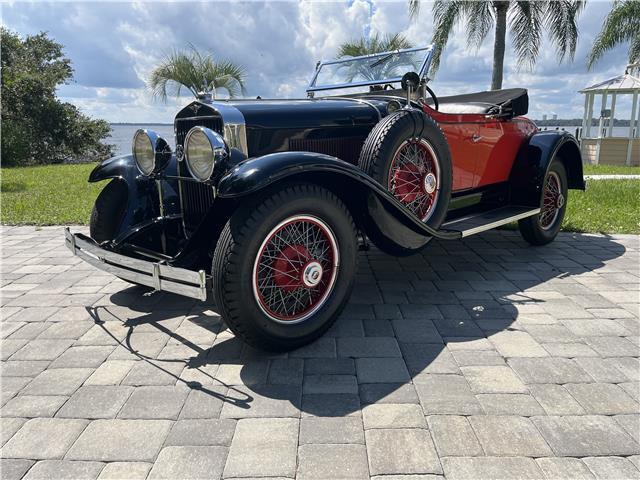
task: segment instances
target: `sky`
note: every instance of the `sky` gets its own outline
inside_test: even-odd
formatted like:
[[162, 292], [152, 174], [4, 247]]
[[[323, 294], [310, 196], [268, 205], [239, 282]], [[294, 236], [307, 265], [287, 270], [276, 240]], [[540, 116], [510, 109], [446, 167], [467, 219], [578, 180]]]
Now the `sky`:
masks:
[[[431, 2], [423, 1], [418, 19], [410, 22], [406, 1], [355, 0], [322, 2], [312, 1], [193, 2], [189, 1], [155, 2], [78, 1], [35, 2], [3, 0], [1, 16], [2, 25], [24, 36], [44, 31], [61, 43], [75, 70], [74, 81], [59, 88], [60, 98], [76, 105], [86, 114], [113, 122], [150, 122], [171, 123], [178, 108], [190, 102], [190, 97], [171, 98], [165, 103], [154, 99], [145, 84], [150, 72], [171, 49], [193, 46], [212, 52], [214, 58], [229, 59], [244, 66], [248, 74], [247, 96], [286, 98], [303, 97], [317, 60], [334, 58], [341, 43], [374, 33], [403, 33], [417, 46], [429, 44], [432, 34]], [[574, 61], [558, 64], [555, 48], [545, 41], [541, 47], [538, 61], [533, 70], [518, 70], [508, 38], [503, 88], [522, 87], [529, 89], [530, 103], [529, 118], [557, 114], [559, 118], [581, 118], [585, 99], [577, 90], [623, 73], [627, 60], [627, 44], [612, 50], [589, 72], [586, 67], [587, 54], [612, 3], [608, 1], [589, 0], [579, 20], [580, 37]], [[459, 25], [445, 50], [440, 68], [430, 85], [439, 96], [488, 90], [491, 78], [493, 35], [489, 36], [480, 49], [467, 47], [464, 27]], [[626, 102], [619, 102], [617, 117], [622, 118], [629, 108]]]

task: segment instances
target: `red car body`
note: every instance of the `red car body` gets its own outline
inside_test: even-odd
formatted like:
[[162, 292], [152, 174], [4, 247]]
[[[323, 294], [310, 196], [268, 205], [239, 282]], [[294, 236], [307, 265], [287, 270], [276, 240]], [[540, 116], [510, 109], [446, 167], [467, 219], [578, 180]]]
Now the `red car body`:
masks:
[[517, 154], [525, 141], [538, 130], [535, 124], [524, 116], [511, 119], [488, 118], [484, 115], [476, 114], [449, 114], [439, 112], [424, 104], [423, 111], [437, 121], [447, 138], [453, 162], [453, 192], [480, 187], [507, 181]]

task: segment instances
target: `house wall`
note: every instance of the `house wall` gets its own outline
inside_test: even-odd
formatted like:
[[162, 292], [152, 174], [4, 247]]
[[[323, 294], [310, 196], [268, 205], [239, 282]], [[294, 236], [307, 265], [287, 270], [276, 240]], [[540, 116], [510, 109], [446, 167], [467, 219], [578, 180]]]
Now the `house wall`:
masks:
[[[604, 138], [600, 139], [600, 159], [599, 164], [606, 165], [626, 165], [627, 154], [629, 142], [628, 138]], [[584, 164], [596, 164], [596, 159], [598, 139], [582, 139], [580, 143]], [[631, 166], [640, 166], [640, 139], [632, 139]]]

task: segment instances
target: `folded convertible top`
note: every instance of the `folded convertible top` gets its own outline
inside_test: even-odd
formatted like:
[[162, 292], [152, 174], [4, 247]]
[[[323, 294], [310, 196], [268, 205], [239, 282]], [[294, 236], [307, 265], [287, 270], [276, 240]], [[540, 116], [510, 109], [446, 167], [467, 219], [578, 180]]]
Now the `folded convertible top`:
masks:
[[[510, 116], [514, 116], [525, 115], [528, 111], [528, 94], [526, 89], [520, 88], [514, 88], [510, 89], [496, 90], [478, 92], [467, 94], [443, 97], [438, 97], [439, 107], [439, 111], [446, 113], [455, 113], [502, 114]], [[428, 104], [432, 104], [432, 101], [427, 101]]]

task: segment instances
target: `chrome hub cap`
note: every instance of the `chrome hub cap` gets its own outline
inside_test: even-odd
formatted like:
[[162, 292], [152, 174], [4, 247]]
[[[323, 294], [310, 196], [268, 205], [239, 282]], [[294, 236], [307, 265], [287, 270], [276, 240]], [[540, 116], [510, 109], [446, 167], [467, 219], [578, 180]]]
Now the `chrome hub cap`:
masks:
[[319, 284], [322, 278], [323, 271], [322, 267], [320, 263], [315, 261], [310, 263], [305, 267], [303, 275], [303, 282], [305, 286], [310, 287], [314, 287]]
[[436, 190], [436, 184], [437, 182], [436, 177], [433, 173], [429, 172], [424, 178], [423, 185], [424, 192], [430, 195]]

